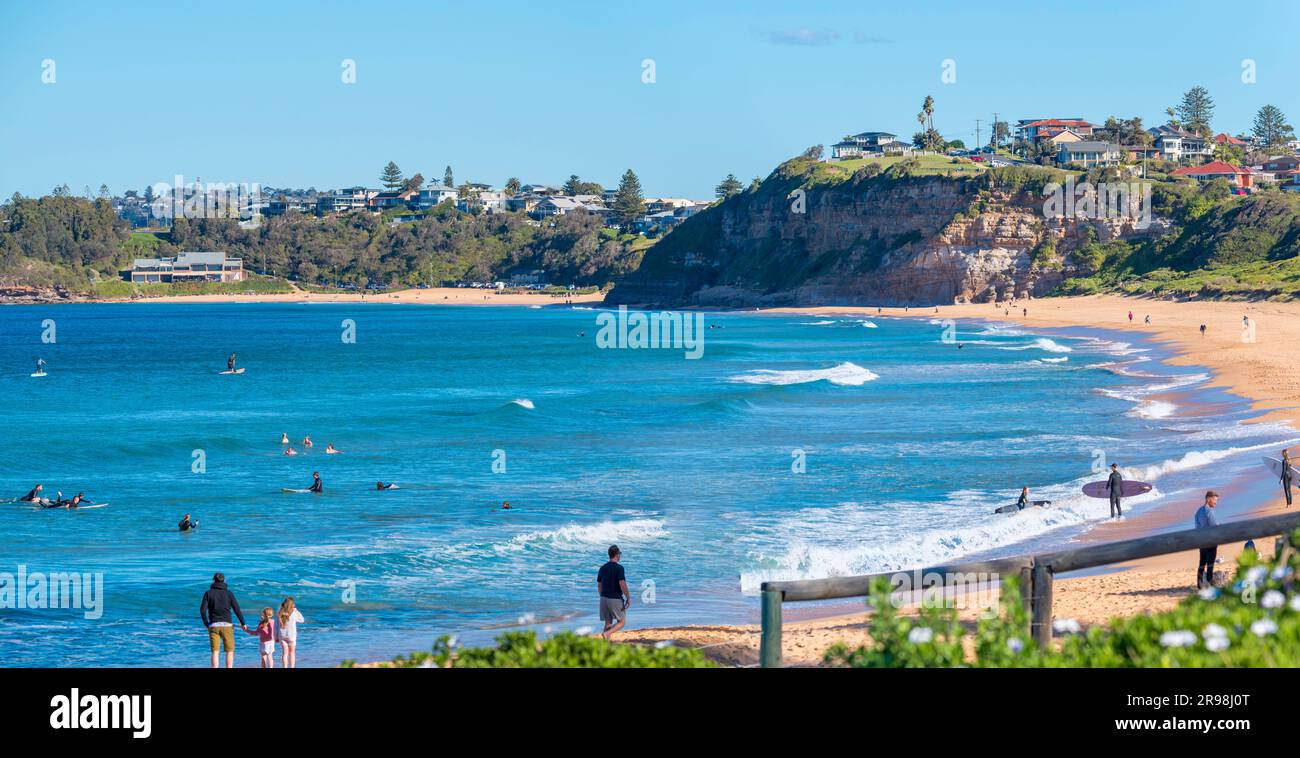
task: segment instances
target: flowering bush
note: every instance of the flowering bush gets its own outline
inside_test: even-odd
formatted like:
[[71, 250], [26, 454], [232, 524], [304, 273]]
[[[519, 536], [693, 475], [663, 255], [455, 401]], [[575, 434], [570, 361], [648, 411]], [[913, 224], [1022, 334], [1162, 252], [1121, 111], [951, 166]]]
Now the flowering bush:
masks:
[[[824, 659], [831, 665], [861, 667], [979, 666], [983, 667], [1300, 667], [1300, 587], [1295, 583], [1300, 557], [1289, 548], [1280, 560], [1265, 560], [1249, 549], [1239, 558], [1237, 579], [1230, 587], [1194, 593], [1169, 612], [1113, 619], [1107, 628], [1095, 627], [1081, 634], [1077, 622], [1059, 618], [1053, 626], [1062, 644], [1043, 652], [1028, 637], [1028, 618], [1015, 580], [1007, 582], [1001, 593], [1001, 614], [979, 622], [974, 634], [972, 657], [963, 655], [962, 632], [954, 608], [923, 609], [916, 617], [900, 617], [890, 601], [890, 588], [884, 581], [874, 588], [869, 602], [874, 608], [870, 644], [854, 650], [840, 644], [828, 650]], [[1300, 530], [1291, 537], [1291, 545], [1300, 544]]]
[[484, 668], [702, 668], [715, 666], [699, 650], [662, 646], [653, 647], [625, 644], [612, 644], [602, 639], [564, 632], [540, 641], [535, 631], [508, 632], [498, 637], [496, 647], [460, 648], [452, 638], [444, 636], [437, 641], [430, 653], [416, 653], [408, 657], [399, 657], [386, 666], [395, 667]]

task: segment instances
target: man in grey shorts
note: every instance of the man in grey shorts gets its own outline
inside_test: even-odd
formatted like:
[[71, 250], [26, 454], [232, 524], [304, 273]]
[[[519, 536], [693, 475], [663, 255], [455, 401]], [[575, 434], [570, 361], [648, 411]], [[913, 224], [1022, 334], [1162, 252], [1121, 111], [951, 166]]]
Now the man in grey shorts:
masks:
[[624, 570], [620, 563], [621, 553], [617, 545], [611, 545], [608, 550], [609, 560], [598, 571], [597, 582], [600, 601], [600, 618], [604, 625], [602, 636], [608, 641], [612, 634], [622, 629], [626, 622], [626, 611], [631, 601]]

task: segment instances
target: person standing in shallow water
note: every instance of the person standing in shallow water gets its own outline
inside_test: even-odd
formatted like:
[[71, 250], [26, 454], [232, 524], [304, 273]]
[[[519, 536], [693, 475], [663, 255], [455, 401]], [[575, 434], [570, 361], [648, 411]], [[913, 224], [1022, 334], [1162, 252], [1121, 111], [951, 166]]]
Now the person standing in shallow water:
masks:
[[232, 614], [239, 619], [241, 628], [247, 633], [248, 627], [233, 593], [228, 590], [223, 572], [214, 573], [212, 584], [202, 597], [200, 608], [201, 619], [208, 630], [211, 653], [211, 668], [218, 668], [218, 659], [219, 648], [224, 649], [226, 668], [234, 668], [234, 638]]
[[630, 594], [626, 581], [624, 568], [621, 564], [621, 551], [617, 545], [611, 545], [608, 549], [609, 560], [600, 568], [597, 578], [598, 592], [600, 600], [599, 613], [604, 626], [602, 636], [606, 641], [610, 640], [612, 634], [621, 630], [626, 622], [626, 611], [630, 604]]

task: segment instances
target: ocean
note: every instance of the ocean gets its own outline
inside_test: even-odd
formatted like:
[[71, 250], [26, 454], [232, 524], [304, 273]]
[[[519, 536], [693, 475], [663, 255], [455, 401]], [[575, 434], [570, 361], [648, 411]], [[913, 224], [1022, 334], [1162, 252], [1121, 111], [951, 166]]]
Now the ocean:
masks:
[[[162, 304], [134, 303], [0, 308], [0, 495], [17, 498], [39, 481], [47, 494], [81, 492], [107, 507], [74, 512], [0, 503], [0, 572], [102, 574], [102, 616], [88, 619], [84, 609], [25, 607], [0, 593], [0, 666], [203, 666], [209, 655], [197, 605], [214, 572], [224, 572], [249, 621], [290, 594], [308, 621], [300, 630], [299, 664], [325, 666], [424, 650], [442, 633], [483, 644], [506, 628], [572, 629], [597, 625], [595, 576], [610, 543], [620, 544], [634, 596], [630, 626], [754, 622], [760, 582], [920, 567], [976, 556], [1010, 555], [1075, 539], [1108, 516], [1108, 503], [1078, 493], [1110, 461], [1156, 489], [1127, 503], [1132, 512], [1194, 506], [1206, 486], [1222, 486], [1298, 435], [1285, 426], [1251, 423], [1247, 402], [1205, 386], [1205, 370], [1167, 365], [1160, 349], [1135, 337], [1080, 330], [1033, 332], [994, 322], [706, 312], [698, 360], [682, 349], [600, 348], [600, 309], [337, 304]], [[1022, 485], [1054, 506], [1007, 516], [992, 511], [1015, 500]], [[313, 470], [321, 473], [324, 494], [283, 493], [310, 485]], [[238, 663], [256, 666], [254, 637], [246, 637]], [[246, 374], [219, 375], [232, 351]], [[201, 523], [191, 534], [175, 528], [185, 512]], [[29, 377], [37, 356], [48, 362], [46, 378]], [[301, 455], [284, 456], [283, 432]]]

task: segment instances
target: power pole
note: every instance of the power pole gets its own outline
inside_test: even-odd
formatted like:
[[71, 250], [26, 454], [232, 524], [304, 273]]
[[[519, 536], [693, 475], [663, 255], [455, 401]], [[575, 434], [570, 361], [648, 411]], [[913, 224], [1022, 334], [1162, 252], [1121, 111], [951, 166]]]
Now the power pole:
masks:
[[975, 151], [980, 147], [980, 125], [981, 121], [978, 118], [974, 120], [976, 124], [975, 141]]
[[991, 144], [993, 147], [994, 154], [1000, 146], [998, 143], [999, 139], [998, 130], [998, 112], [993, 112], [993, 120], [991, 140]]

